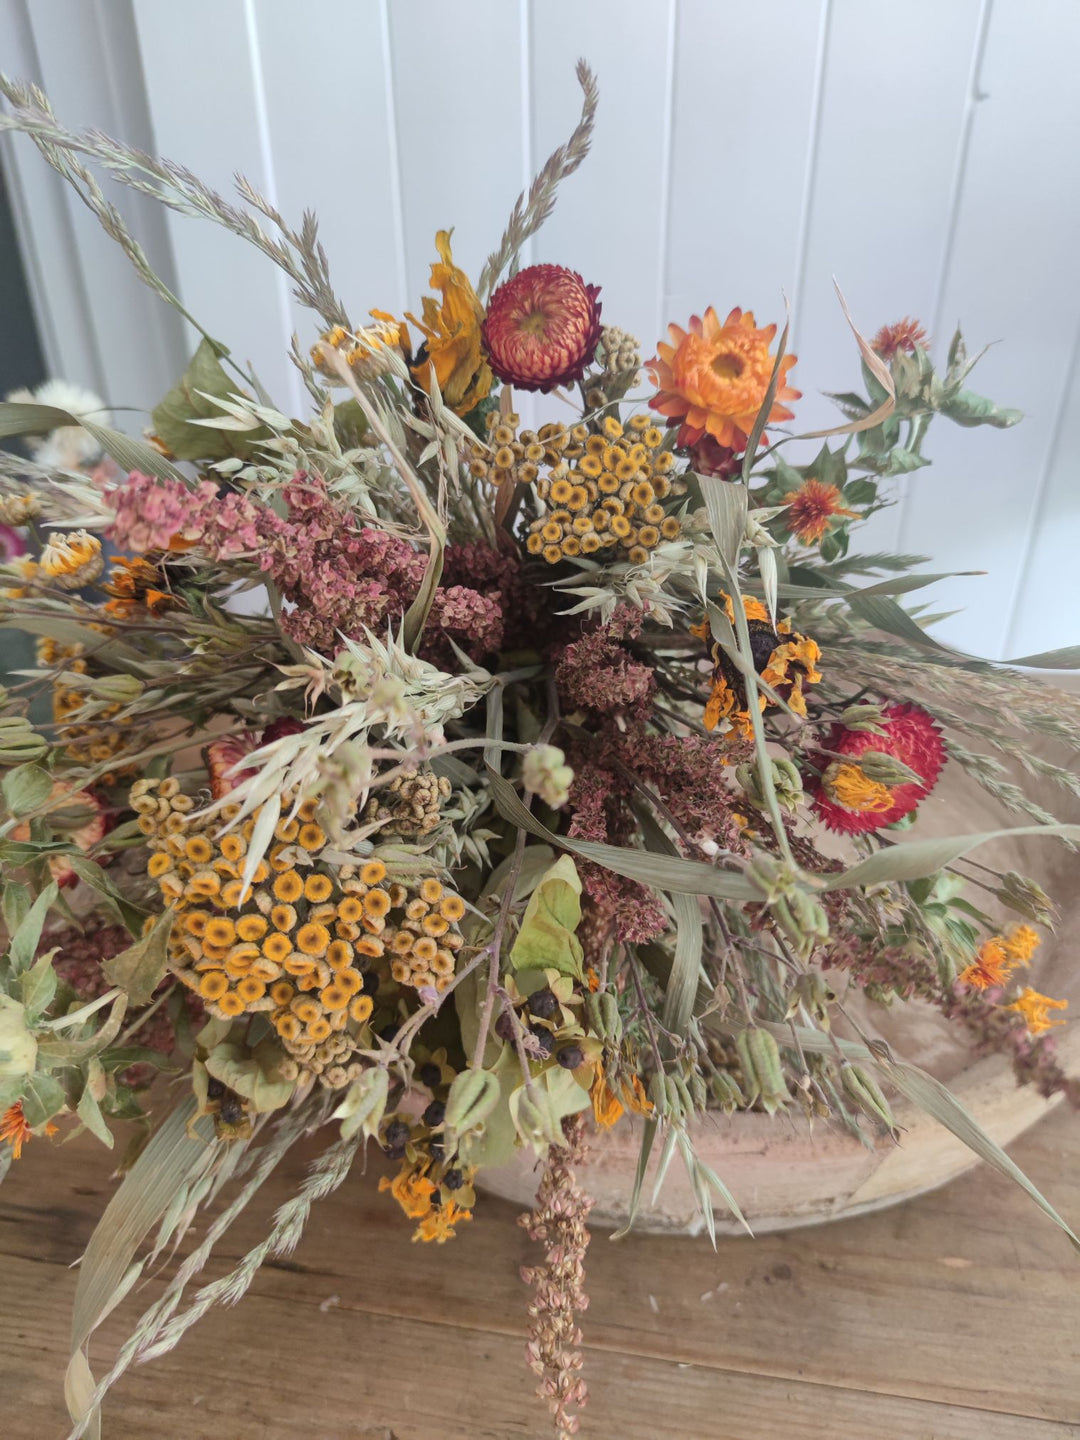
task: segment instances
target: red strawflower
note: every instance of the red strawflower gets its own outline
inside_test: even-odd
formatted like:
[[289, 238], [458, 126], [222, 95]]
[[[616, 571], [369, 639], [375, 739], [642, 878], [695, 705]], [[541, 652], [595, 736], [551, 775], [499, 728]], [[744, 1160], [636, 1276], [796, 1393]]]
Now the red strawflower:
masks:
[[548, 392], [553, 388], [580, 379], [595, 353], [601, 335], [599, 287], [585, 284], [580, 275], [562, 266], [542, 264], [528, 267], [498, 288], [492, 296], [482, 326], [482, 338], [493, 371], [504, 383], [526, 390]]
[[858, 513], [840, 505], [841, 494], [837, 486], [810, 477], [798, 489], [785, 495], [784, 502], [788, 506], [785, 521], [793, 536], [807, 546], [818, 544], [828, 531], [834, 516], [854, 516]]
[[891, 325], [885, 325], [877, 333], [871, 342], [871, 348], [885, 360], [890, 361], [901, 350], [914, 354], [917, 345], [927, 349], [929, 341], [926, 331], [919, 321], [911, 317], [906, 317]]
[[[824, 749], [852, 758], [851, 763], [820, 756], [821, 777], [808, 790], [816, 813], [827, 827], [839, 833], [855, 834], [878, 830], [909, 815], [936, 785], [947, 756], [939, 727], [931, 715], [915, 704], [894, 705], [884, 710], [883, 736], [867, 731], [852, 731], [838, 724], [827, 737]], [[891, 755], [922, 777], [922, 783], [911, 782], [890, 787], [869, 779], [858, 766], [858, 757], [869, 750]]]

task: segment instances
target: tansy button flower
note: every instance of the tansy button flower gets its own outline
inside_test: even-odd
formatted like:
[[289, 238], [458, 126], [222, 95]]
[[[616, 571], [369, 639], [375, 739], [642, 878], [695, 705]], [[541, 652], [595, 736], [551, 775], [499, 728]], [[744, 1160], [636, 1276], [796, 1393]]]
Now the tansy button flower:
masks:
[[[769, 348], [776, 333], [776, 325], [757, 329], [753, 313], [734, 308], [722, 324], [711, 306], [703, 318], [692, 316], [687, 331], [674, 324], [669, 326], [670, 344], [659, 342], [657, 357], [646, 365], [658, 389], [649, 405], [667, 418], [669, 425], [680, 424], [678, 444], [683, 447], [695, 445], [707, 432], [721, 445], [744, 451], [752, 427], [766, 396], [774, 364]], [[771, 424], [794, 418], [783, 402], [800, 398], [800, 392], [786, 385], [786, 377], [797, 357], [786, 354], [781, 361], [777, 389], [768, 419]]]
[[[884, 710], [883, 736], [834, 726], [823, 748], [851, 759], [822, 758], [820, 778], [808, 788], [816, 813], [828, 828], [841, 833], [856, 834], [880, 829], [910, 814], [936, 785], [947, 756], [938, 725], [926, 711], [914, 704], [895, 705]], [[869, 751], [883, 752], [907, 766], [922, 779], [889, 787], [866, 773], [859, 765], [859, 756]]]
[[546, 392], [581, 378], [595, 354], [601, 335], [599, 287], [586, 284], [579, 274], [559, 265], [541, 264], [525, 268], [494, 291], [482, 327], [483, 340], [494, 374], [506, 383], [525, 390]]

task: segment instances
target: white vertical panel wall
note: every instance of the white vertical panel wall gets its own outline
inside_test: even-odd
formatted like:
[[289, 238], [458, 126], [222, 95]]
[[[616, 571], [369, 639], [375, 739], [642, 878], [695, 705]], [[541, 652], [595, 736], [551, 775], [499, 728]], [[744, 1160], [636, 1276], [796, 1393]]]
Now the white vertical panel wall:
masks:
[[[1073, 260], [1080, 246], [1080, 12], [1076, 0], [619, 0], [193, 0], [178, 7], [147, 0], [0, 0], [0, 64], [35, 69], [68, 122], [109, 124], [137, 142], [149, 122], [156, 147], [222, 189], [240, 169], [293, 221], [309, 206], [318, 212], [335, 284], [351, 311], [418, 309], [438, 228], [454, 228], [455, 258], [474, 275], [495, 243], [517, 193], [574, 122], [580, 102], [572, 65], [583, 54], [598, 72], [602, 96], [594, 149], [525, 258], [568, 263], [602, 286], [605, 318], [639, 334], [648, 353], [668, 321], [737, 304], [776, 320], [791, 301], [803, 429], [832, 422], [823, 391], [857, 384], [858, 363], [832, 291], [835, 275], [864, 331], [911, 312], [929, 325], [939, 356], [960, 319], [972, 348], [993, 342], [974, 383], [1028, 416], [1016, 431], [965, 431], [939, 420], [927, 446], [935, 466], [899, 482], [898, 504], [872, 521], [867, 544], [930, 554], [936, 569], [987, 569], [987, 576], [944, 582], [931, 594], [935, 609], [968, 608], [940, 625], [942, 638], [987, 656], [1025, 653], [1080, 641], [1080, 365], [1080, 293]], [[286, 406], [301, 402], [286, 350], [293, 329], [308, 343], [315, 323], [271, 265], [223, 230], [170, 214], [157, 241], [188, 308], [247, 361]], [[108, 316], [91, 304], [83, 327], [50, 347], [54, 360], [97, 367], [144, 404], [145, 381], [125, 359], [141, 316], [114, 304]], [[80, 216], [76, 249], [88, 276], [109, 275], [116, 297], [129, 295]], [[22, 219], [31, 247], [56, 245], [57, 218], [36, 198]], [[169, 337], [155, 339], [158, 378]], [[31, 172], [20, 151], [17, 180]]]

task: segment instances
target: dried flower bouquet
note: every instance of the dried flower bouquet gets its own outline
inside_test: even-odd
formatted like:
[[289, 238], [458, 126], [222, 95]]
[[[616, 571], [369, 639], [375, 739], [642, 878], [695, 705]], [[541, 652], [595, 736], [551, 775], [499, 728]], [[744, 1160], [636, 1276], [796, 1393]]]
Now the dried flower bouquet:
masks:
[[[516, 265], [589, 145], [597, 89], [584, 64], [582, 120], [521, 199], [475, 286], [442, 230], [419, 314], [376, 313], [359, 326], [333, 290], [313, 215], [296, 231], [243, 180], [240, 209], [178, 166], [60, 125], [40, 91], [4, 79], [2, 127], [29, 134], [165, 301], [177, 305], [100, 187], [99, 173], [242, 236], [287, 272], [314, 325], [292, 356], [312, 401], [306, 416], [287, 416], [209, 332], [141, 439], [114, 430], [99, 401], [62, 385], [0, 404], [0, 435], [25, 437], [26, 454], [0, 453], [0, 516], [10, 536], [0, 619], [37, 637], [37, 667], [12, 678], [0, 715], [4, 953], [0, 966], [0, 1174], [34, 1138], [80, 1126], [111, 1146], [115, 1121], [144, 1121], [81, 1269], [68, 1386], [74, 1436], [95, 1433], [103, 1395], [130, 1364], [168, 1349], [212, 1304], [239, 1299], [262, 1260], [293, 1250], [313, 1202], [342, 1183], [369, 1142], [391, 1161], [381, 1182], [424, 1241], [446, 1242], [473, 1213], [482, 1172], [524, 1146], [545, 1162], [535, 1210], [522, 1221], [540, 1245], [529, 1356], [561, 1436], [576, 1433], [585, 1391], [578, 1348], [589, 1202], [573, 1173], [584, 1148], [615, 1123], [639, 1125], [642, 1179], [652, 1156], [687, 1166], [707, 1225], [730, 1195], [694, 1149], [695, 1118], [710, 1110], [787, 1110], [876, 1139], [894, 1129], [888, 1094], [898, 1088], [1041, 1198], [949, 1096], [858, 1026], [833, 1034], [849, 996], [932, 1002], [977, 1043], [1009, 1054], [1021, 1080], [1078, 1098], [1053, 1049], [1064, 1003], [1025, 982], [1054, 905], [1033, 880], [967, 859], [993, 833], [914, 841], [901, 834], [949, 767], [960, 767], [1050, 845], [1078, 839], [1011, 779], [1012, 763], [1076, 796], [1080, 705], [1041, 683], [942, 647], [898, 598], [933, 581], [916, 556], [859, 553], [851, 537], [919, 466], [930, 421], [1005, 427], [1020, 419], [966, 388], [972, 361], [958, 333], [939, 373], [921, 327], [908, 319], [858, 343], [865, 394], [840, 394], [836, 429], [800, 437], [787, 334], [736, 307], [673, 324], [651, 359], [602, 313], [601, 288], [559, 264]], [[293, 1142], [318, 1126], [329, 1143], [262, 1243], [220, 1281], [197, 1284], [211, 1249]], [[200, 1237], [100, 1379], [86, 1359], [92, 1332], [139, 1269], [197, 1221]], [[1075, 667], [1075, 651], [1023, 658], [1014, 665]], [[536, 395], [541, 424], [523, 426], [514, 396]], [[1059, 744], [1058, 762], [1030, 749], [1032, 735]]]

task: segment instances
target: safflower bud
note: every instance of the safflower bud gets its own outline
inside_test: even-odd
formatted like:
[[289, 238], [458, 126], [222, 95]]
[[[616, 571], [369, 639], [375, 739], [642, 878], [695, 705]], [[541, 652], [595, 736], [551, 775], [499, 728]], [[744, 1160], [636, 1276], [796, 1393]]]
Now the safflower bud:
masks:
[[566, 764], [564, 751], [550, 744], [532, 747], [525, 755], [523, 766], [523, 781], [527, 791], [537, 794], [544, 803], [555, 809], [566, 803], [574, 776], [572, 768]]
[[840, 716], [840, 723], [844, 729], [885, 735], [884, 718], [880, 706], [866, 703], [847, 706]]
[[859, 754], [856, 763], [868, 780], [884, 785], [890, 789], [906, 784], [923, 784], [923, 778], [916, 772], [896, 757], [884, 751], [867, 750]]
[[22, 1077], [33, 1073], [36, 1067], [37, 1053], [37, 1042], [25, 1024], [23, 1005], [0, 992], [0, 1078], [7, 1079]]

